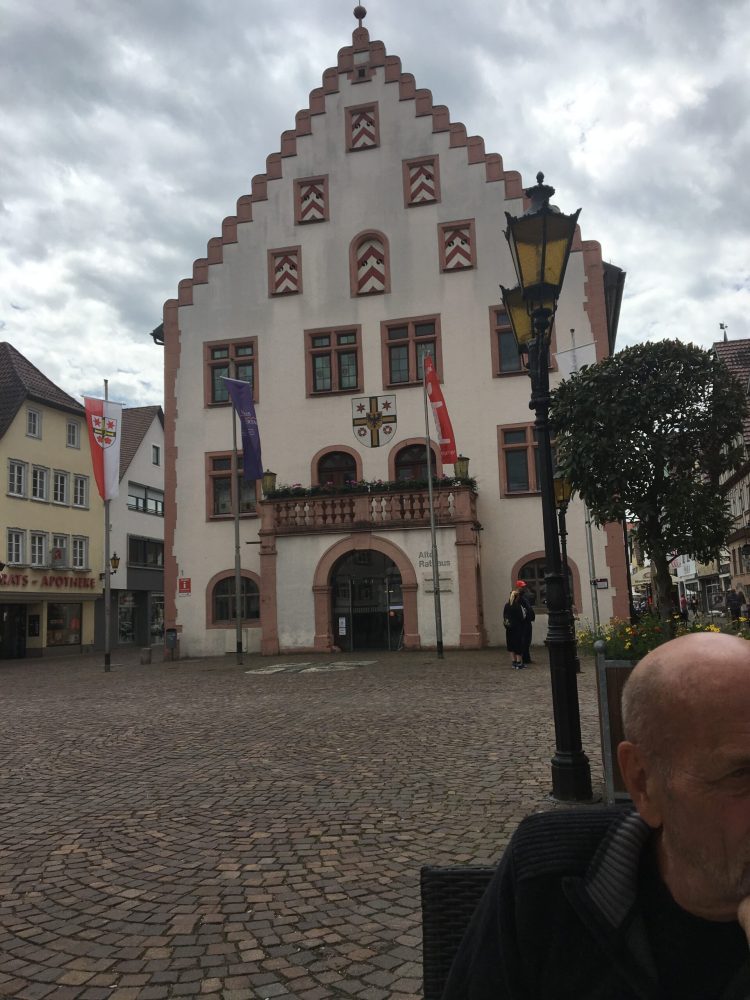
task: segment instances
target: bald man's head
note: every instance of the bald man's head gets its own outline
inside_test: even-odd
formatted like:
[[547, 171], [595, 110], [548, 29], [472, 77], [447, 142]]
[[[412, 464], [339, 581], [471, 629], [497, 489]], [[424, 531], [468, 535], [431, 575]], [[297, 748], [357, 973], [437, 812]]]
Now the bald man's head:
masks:
[[731, 696], [737, 685], [750, 684], [750, 642], [735, 636], [716, 633], [695, 633], [669, 641], [652, 651], [638, 664], [625, 685], [622, 702], [625, 739], [637, 745], [662, 769], [668, 770], [679, 747], [707, 703]]

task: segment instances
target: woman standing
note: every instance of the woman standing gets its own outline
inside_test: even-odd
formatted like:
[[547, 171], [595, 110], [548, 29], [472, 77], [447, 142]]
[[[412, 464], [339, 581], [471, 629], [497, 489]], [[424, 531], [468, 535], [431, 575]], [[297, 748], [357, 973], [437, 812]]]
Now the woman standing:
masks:
[[519, 670], [524, 668], [523, 657], [523, 650], [525, 615], [524, 609], [517, 589], [512, 589], [503, 610], [503, 621], [506, 631], [506, 646], [512, 657], [511, 665], [513, 669]]

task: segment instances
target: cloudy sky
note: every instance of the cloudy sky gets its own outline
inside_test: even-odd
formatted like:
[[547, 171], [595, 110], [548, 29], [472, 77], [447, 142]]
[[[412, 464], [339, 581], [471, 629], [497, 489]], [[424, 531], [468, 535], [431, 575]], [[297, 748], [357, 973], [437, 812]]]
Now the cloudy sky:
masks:
[[[147, 334], [160, 323], [162, 307], [235, 205], [308, 98], [355, 26], [352, 0], [300, 0], [296, 3], [253, 0], [0, 0], [0, 333], [69, 393], [99, 392], [103, 377], [110, 378], [110, 396], [133, 405], [162, 402], [161, 352]], [[366, 26], [451, 113], [530, 184], [540, 168], [558, 191], [555, 200], [566, 212], [582, 206], [582, 236], [599, 240], [605, 257], [628, 271], [618, 344], [675, 336], [707, 346], [719, 337], [719, 322], [727, 323], [730, 338], [750, 337], [750, 0], [403, 0], [369, 0]]]

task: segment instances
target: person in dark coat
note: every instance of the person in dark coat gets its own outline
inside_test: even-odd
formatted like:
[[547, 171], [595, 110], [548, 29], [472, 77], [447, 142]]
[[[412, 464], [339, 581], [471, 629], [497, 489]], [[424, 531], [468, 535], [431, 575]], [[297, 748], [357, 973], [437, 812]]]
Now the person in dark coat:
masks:
[[519, 670], [523, 668], [523, 650], [525, 619], [525, 611], [517, 589], [513, 589], [510, 593], [509, 598], [503, 609], [503, 621], [506, 631], [506, 646], [512, 657], [511, 665], [513, 669]]
[[523, 580], [517, 580], [515, 585], [525, 613], [523, 642], [522, 657], [522, 661], [525, 666], [532, 663], [530, 648], [532, 640], [533, 626], [532, 624], [535, 619], [535, 613], [528, 595], [526, 584]]
[[746, 640], [725, 634], [697, 633], [672, 640], [649, 653], [633, 671], [622, 692], [625, 739], [617, 748], [622, 778], [637, 810], [589, 808], [538, 813], [525, 819], [513, 837], [458, 950], [442, 1000], [662, 1000], [667, 997], [738, 1000], [750, 997], [750, 845], [748, 841], [750, 686], [747, 682], [750, 659]]

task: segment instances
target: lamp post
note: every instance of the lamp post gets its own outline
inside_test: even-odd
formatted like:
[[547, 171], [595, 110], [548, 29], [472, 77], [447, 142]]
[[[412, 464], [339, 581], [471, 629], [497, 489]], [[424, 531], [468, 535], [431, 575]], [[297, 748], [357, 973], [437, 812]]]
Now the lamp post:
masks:
[[567, 607], [572, 610], [572, 596], [570, 592], [570, 578], [567, 555], [567, 536], [566, 513], [573, 491], [570, 482], [564, 475], [557, 473], [554, 477], [553, 484], [557, 511], [562, 563], [564, 593]]
[[553, 317], [561, 290], [579, 213], [565, 215], [548, 203], [555, 189], [543, 183], [544, 175], [539, 173], [536, 187], [525, 190], [531, 204], [522, 216], [515, 218], [506, 213], [508, 227], [505, 231], [519, 283], [517, 288], [510, 290], [501, 287], [505, 306], [511, 322], [520, 353], [527, 354], [532, 393], [529, 405], [535, 412], [535, 436], [538, 449], [545, 557], [545, 578], [548, 619], [547, 644], [550, 668], [556, 747], [551, 763], [552, 797], [562, 801], [589, 801], [592, 797], [590, 766], [582, 747], [576, 672], [576, 645], [571, 608], [563, 575], [556, 514], [549, 421], [550, 396], [549, 379], [549, 347]]

